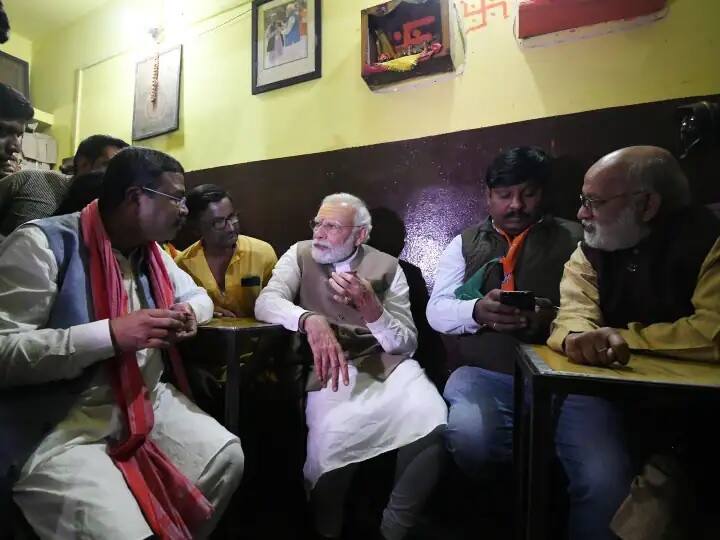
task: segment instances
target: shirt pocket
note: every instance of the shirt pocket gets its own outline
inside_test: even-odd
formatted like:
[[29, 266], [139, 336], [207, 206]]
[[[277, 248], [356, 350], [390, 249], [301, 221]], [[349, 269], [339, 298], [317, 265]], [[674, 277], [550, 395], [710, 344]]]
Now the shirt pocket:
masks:
[[255, 275], [246, 276], [241, 278], [240, 287], [261, 287], [261, 280], [260, 276]]

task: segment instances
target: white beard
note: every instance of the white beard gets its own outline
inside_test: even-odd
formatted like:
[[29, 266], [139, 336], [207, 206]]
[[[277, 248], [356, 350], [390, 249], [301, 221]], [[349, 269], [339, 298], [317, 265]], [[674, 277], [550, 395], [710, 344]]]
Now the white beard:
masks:
[[615, 251], [629, 248], [637, 244], [649, 234], [649, 226], [639, 221], [636, 214], [636, 210], [632, 205], [628, 205], [621, 213], [615, 223], [604, 225], [599, 225], [590, 221], [583, 221], [585, 243], [590, 247], [606, 251]]
[[[313, 240], [312, 245], [311, 254], [314, 260], [320, 264], [333, 264], [337, 262], [342, 261], [350, 257], [356, 248], [355, 244], [356, 238], [356, 234], [351, 234], [348, 238], [342, 245], [334, 247], [329, 245], [327, 242], [319, 240]], [[328, 248], [323, 250], [316, 248], [316, 245], [320, 245]]]

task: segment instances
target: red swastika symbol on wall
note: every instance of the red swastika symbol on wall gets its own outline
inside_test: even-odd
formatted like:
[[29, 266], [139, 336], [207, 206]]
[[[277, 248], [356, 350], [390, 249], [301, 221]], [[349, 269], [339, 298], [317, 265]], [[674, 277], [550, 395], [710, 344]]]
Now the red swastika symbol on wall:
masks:
[[466, 28], [466, 35], [473, 31], [481, 29], [487, 26], [488, 22], [488, 14], [494, 15], [493, 10], [500, 8], [502, 9], [503, 18], [506, 19], [510, 16], [506, 1], [500, 1], [474, 0], [468, 1], [460, 0], [463, 7], [463, 17], [471, 22], [472, 25]]

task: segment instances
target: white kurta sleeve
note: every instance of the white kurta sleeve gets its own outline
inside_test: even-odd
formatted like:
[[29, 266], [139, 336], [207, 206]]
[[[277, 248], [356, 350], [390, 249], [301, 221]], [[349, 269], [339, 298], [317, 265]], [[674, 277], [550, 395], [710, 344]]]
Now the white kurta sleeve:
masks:
[[301, 278], [300, 269], [297, 262], [297, 244], [295, 244], [280, 258], [273, 271], [272, 276], [265, 288], [263, 288], [255, 303], [255, 316], [258, 320], [266, 322], [280, 324], [288, 330], [297, 332], [299, 317], [307, 311], [293, 302], [299, 289]]
[[436, 331], [447, 334], [476, 333], [481, 326], [473, 319], [473, 312], [476, 300], [460, 300], [455, 297], [455, 290], [463, 284], [466, 264], [462, 252], [462, 238], [458, 235], [449, 244], [441, 256], [438, 266], [435, 283], [426, 311], [428, 322]]
[[162, 249], [160, 249], [161, 254], [164, 263], [166, 267], [174, 289], [176, 303], [188, 303], [193, 309], [198, 323], [201, 324], [208, 321], [212, 318], [214, 309], [214, 304], [204, 288], [197, 286], [191, 276], [178, 267], [170, 255]]
[[383, 313], [378, 320], [367, 324], [368, 328], [387, 353], [398, 354], [407, 353], [411, 354], [417, 349], [417, 331], [412, 318], [409, 295], [409, 287], [404, 272], [398, 264], [395, 276], [383, 302]]
[[57, 291], [57, 263], [43, 232], [32, 224], [19, 229], [9, 236], [0, 247], [0, 387], [42, 383], [56, 380], [76, 378], [85, 368], [98, 361], [112, 357], [114, 353], [110, 336], [108, 319], [75, 326], [68, 329], [50, 329], [42, 328], [47, 322]]

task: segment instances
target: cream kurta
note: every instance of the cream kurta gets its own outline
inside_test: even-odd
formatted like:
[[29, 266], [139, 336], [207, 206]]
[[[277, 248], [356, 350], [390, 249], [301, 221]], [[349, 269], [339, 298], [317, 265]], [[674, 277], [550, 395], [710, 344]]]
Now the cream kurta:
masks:
[[[346, 387], [340, 382], [338, 391], [334, 393], [329, 386], [308, 395], [306, 414], [308, 429], [307, 455], [304, 472], [307, 483], [312, 488], [322, 474], [349, 464], [366, 460], [385, 452], [402, 447], [423, 437], [447, 422], [447, 408], [439, 394], [415, 360], [408, 359], [401, 362], [385, 381], [379, 381], [349, 365], [350, 385]], [[306, 311], [293, 303], [299, 288], [301, 275], [297, 260], [297, 245], [293, 245], [280, 259], [273, 272], [273, 277], [257, 299], [255, 310], [256, 317], [260, 320], [282, 324], [288, 330], [297, 331], [299, 317]], [[386, 352], [394, 354], [413, 353], [417, 344], [417, 335], [410, 310], [409, 289], [403, 270], [399, 266], [383, 303], [384, 312], [378, 321], [366, 325]], [[352, 258], [334, 265], [336, 271], [349, 271]]]
[[[117, 517], [122, 526], [116, 531], [117, 538], [143, 538], [151, 534], [120, 474], [105, 454], [105, 439], [121, 437], [122, 428], [120, 412], [115, 403], [106, 370], [101, 367], [70, 412], [41, 443], [27, 461], [14, 489], [16, 500], [37, 532], [44, 532], [50, 537], [61, 537], [72, 531], [80, 536], [97, 534], [103, 510]], [[42, 328], [48, 318], [56, 293], [57, 265], [44, 233], [37, 227], [26, 225], [9, 237], [0, 248], [0, 387], [39, 383], [78, 376], [84, 368], [114, 355], [107, 319], [62, 330]], [[236, 437], [198, 409], [171, 386], [160, 382], [163, 366], [161, 355], [156, 349], [144, 349], [136, 354], [146, 386], [150, 390], [156, 421], [151, 437], [190, 480], [196, 482], [213, 458]], [[191, 304], [199, 323], [212, 317], [213, 305], [204, 290], [196, 286], [190, 277], [179, 269], [168, 255], [160, 251], [174, 287], [176, 301]], [[142, 308], [130, 261], [116, 251], [131, 312]], [[99, 496], [93, 482], [106, 485], [99, 490], [108, 495], [108, 500], [95, 501], [87, 508], [86, 499]], [[55, 499], [59, 486], [65, 486], [64, 503], [59, 506]], [[76, 477], [75, 494], [68, 473]]]

